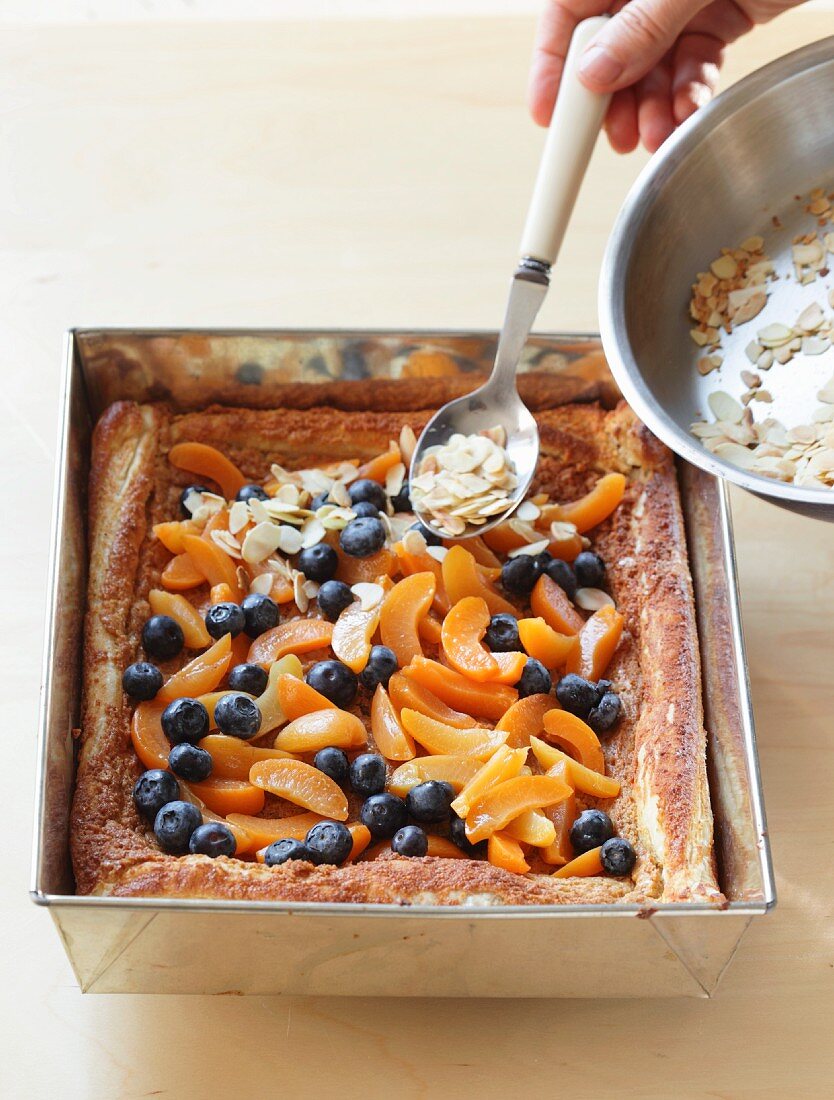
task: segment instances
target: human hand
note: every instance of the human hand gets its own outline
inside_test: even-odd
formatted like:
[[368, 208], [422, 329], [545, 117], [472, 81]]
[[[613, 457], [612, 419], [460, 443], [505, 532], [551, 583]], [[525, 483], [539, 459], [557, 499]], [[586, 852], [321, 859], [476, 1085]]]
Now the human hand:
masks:
[[713, 96], [725, 47], [760, 23], [764, 23], [803, 0], [612, 0], [548, 0], [538, 25], [529, 80], [528, 101], [532, 117], [539, 125], [546, 126], [551, 116], [570, 39], [578, 21], [608, 12], [616, 13], [583, 52], [579, 73], [581, 81], [593, 91], [613, 94], [604, 124], [611, 146], [620, 153], [631, 152], [640, 141], [653, 153], [677, 127]]

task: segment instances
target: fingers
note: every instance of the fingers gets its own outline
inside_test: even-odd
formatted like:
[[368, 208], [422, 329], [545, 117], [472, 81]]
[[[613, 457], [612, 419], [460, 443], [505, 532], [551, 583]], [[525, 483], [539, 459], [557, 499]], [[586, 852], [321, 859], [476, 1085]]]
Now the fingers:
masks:
[[672, 72], [668, 61], [655, 66], [640, 82], [637, 87], [637, 122], [641, 141], [650, 153], [654, 153], [672, 133], [676, 125], [673, 113], [672, 94]]
[[681, 38], [674, 52], [672, 87], [672, 112], [677, 126], [711, 99], [716, 87], [723, 58], [723, 43], [710, 35], [698, 34], [686, 34]]
[[550, 121], [570, 40], [577, 23], [584, 19], [607, 11], [611, 0], [548, 0], [538, 22], [528, 84], [528, 107], [534, 120], [538, 125], [547, 126]]
[[639, 135], [635, 91], [631, 87], [614, 92], [605, 118], [604, 127], [610, 144], [615, 152], [622, 154], [632, 152], [637, 146]]

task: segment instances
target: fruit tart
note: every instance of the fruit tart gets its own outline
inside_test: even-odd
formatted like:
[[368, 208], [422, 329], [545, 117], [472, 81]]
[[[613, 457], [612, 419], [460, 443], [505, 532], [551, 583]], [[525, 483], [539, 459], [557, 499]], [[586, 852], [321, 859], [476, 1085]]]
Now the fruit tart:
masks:
[[[428, 411], [214, 408], [182, 414], [163, 404], [122, 403], [109, 407], [95, 429], [89, 502], [90, 570], [84, 653], [84, 697], [71, 844], [78, 891], [83, 894], [437, 905], [515, 905], [721, 901], [715, 873], [696, 624], [675, 469], [671, 454], [621, 405], [570, 404], [538, 412], [541, 461], [529, 496], [511, 519], [472, 538], [438, 537], [413, 512], [406, 469]], [[472, 476], [447, 470], [447, 531], [457, 531], [455, 493], [463, 501]]]

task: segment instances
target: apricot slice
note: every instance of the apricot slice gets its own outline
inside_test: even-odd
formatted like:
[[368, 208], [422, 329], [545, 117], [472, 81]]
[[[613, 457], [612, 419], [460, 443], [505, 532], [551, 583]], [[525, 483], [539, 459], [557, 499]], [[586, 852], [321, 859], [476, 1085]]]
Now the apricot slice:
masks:
[[557, 765], [564, 761], [567, 765], [566, 780], [574, 789], [595, 797], [607, 799], [616, 797], [620, 792], [620, 783], [615, 779], [589, 769], [561, 750], [534, 736], [530, 738], [530, 745], [540, 766], [549, 772]]
[[583, 626], [584, 621], [568, 598], [563, 589], [547, 574], [543, 574], [536, 583], [531, 594], [530, 601], [534, 615], [543, 619], [554, 631], [564, 635], [577, 635]]
[[400, 719], [405, 730], [430, 753], [442, 755], [456, 755], [473, 756], [483, 760], [487, 760], [506, 739], [507, 733], [479, 728], [461, 730], [435, 721], [416, 711], [405, 708], [400, 712]]
[[388, 760], [401, 761], [412, 760], [416, 752], [413, 740], [404, 730], [384, 685], [379, 684], [375, 691], [371, 708], [371, 728], [375, 744], [380, 753]]
[[294, 599], [294, 590], [292, 582], [284, 573], [278, 571], [267, 561], [259, 563], [243, 563], [248, 574], [251, 579], [267, 574], [270, 578], [270, 588], [265, 594], [269, 595], [277, 604], [291, 603]]
[[411, 788], [421, 783], [432, 780], [448, 782], [458, 793], [480, 768], [480, 763], [476, 758], [457, 755], [430, 755], [413, 759], [403, 764], [394, 771], [387, 784], [388, 789], [403, 799]]
[[558, 705], [552, 695], [540, 693], [521, 698], [509, 708], [497, 723], [497, 729], [508, 731], [509, 735], [506, 743], [509, 748], [529, 747], [531, 736], [542, 732], [544, 715]]
[[501, 782], [519, 775], [526, 761], [527, 748], [512, 750], [505, 745], [501, 745], [492, 756], [472, 777], [466, 784], [452, 803], [451, 808], [460, 818], [465, 818], [469, 812], [471, 805], [479, 799], [492, 787]]
[[435, 720], [460, 729], [472, 728], [477, 725], [475, 719], [468, 714], [452, 709], [430, 690], [422, 684], [400, 672], [395, 672], [389, 681], [388, 690], [392, 703], [397, 710], [407, 707], [418, 711]]
[[548, 740], [554, 741], [570, 755], [575, 757], [582, 764], [590, 770], [605, 774], [604, 758], [598, 737], [590, 727], [579, 717], [564, 710], [553, 709], [544, 716], [544, 727]]
[[214, 821], [227, 825], [233, 833], [236, 843], [235, 855], [239, 857], [254, 852], [257, 846], [250, 835], [240, 826], [229, 821], [223, 816], [216, 813], [209, 808], [203, 800], [192, 791], [187, 783], [180, 783], [180, 794], [182, 799], [196, 805], [200, 811], [204, 822]]
[[529, 845], [541, 848], [545, 848], [556, 839], [556, 828], [541, 810], [530, 810], [514, 819], [505, 827], [504, 834]]
[[579, 634], [579, 646], [569, 656], [566, 666], [567, 672], [575, 672], [587, 679], [596, 681], [604, 675], [618, 645], [623, 632], [624, 618], [612, 605], [606, 605], [594, 613], [584, 625]]
[[451, 609], [443, 621], [441, 632], [443, 649], [449, 664], [470, 679], [479, 682], [497, 679], [500, 670], [492, 654], [483, 646], [481, 641], [489, 626], [491, 616], [486, 603], [481, 597], [471, 596], [460, 600]]
[[562, 780], [554, 776], [537, 775], [531, 776], [521, 775], [504, 781], [491, 788], [476, 802], [472, 805], [466, 820], [466, 834], [472, 843], [476, 843], [501, 830], [512, 820], [528, 810], [537, 809], [554, 804], [566, 798], [572, 793], [571, 788]]
[[277, 840], [288, 837], [303, 840], [311, 827], [323, 819], [320, 815], [313, 813], [303, 813], [277, 818], [265, 818], [249, 816], [242, 813], [232, 813], [227, 816], [228, 824], [245, 830], [255, 848], [260, 849]]
[[156, 698], [160, 702], [167, 703], [182, 697], [196, 697], [213, 691], [225, 676], [231, 662], [231, 635], [224, 635], [209, 648], [195, 657], [169, 679], [163, 686]]
[[[553, 841], [541, 851], [540, 855], [545, 863], [557, 866], [567, 864], [573, 857], [573, 850], [569, 838], [570, 830], [578, 814], [575, 796], [571, 794], [568, 798], [542, 811], [554, 827], [555, 835]], [[572, 786], [568, 774], [568, 763], [560, 762], [549, 770], [549, 774], [557, 776]]]
[[251, 768], [249, 777], [251, 784], [321, 815], [344, 822], [348, 815], [348, 803], [345, 794], [335, 782], [313, 766], [298, 760], [272, 760], [255, 763]]
[[154, 525], [152, 529], [153, 535], [173, 554], [178, 555], [184, 552], [182, 540], [184, 534], [199, 534], [199, 528], [190, 520], [167, 522]]
[[380, 576], [389, 576], [394, 573], [398, 560], [396, 554], [385, 546], [374, 554], [364, 558], [360, 558], [349, 556], [338, 550], [339, 562], [336, 573], [336, 579], [340, 580], [349, 585], [364, 582], [374, 583]]
[[183, 540], [186, 552], [194, 566], [211, 586], [223, 583], [227, 584], [234, 597], [234, 602], [239, 602], [242, 598], [242, 591], [238, 581], [236, 563], [216, 543], [194, 535], [184, 535]]
[[583, 534], [600, 523], [610, 515], [620, 503], [624, 495], [626, 480], [621, 473], [611, 473], [600, 478], [594, 488], [579, 500], [566, 504], [549, 505], [542, 513], [547, 523], [557, 521], [574, 523], [579, 534]]
[[160, 582], [167, 590], [177, 592], [190, 590], [205, 583], [205, 577], [196, 567], [187, 553], [179, 553], [168, 562], [161, 573]]
[[274, 729], [287, 719], [282, 706], [280, 689], [284, 677], [288, 676], [300, 680], [303, 674], [301, 663], [299, 659], [295, 654], [289, 653], [274, 662], [269, 669], [267, 689], [256, 699], [261, 715], [261, 722], [260, 733], [266, 733]]
[[465, 859], [469, 857], [459, 847], [450, 840], [446, 838], [433, 835], [428, 835], [428, 843], [427, 856], [440, 858]]
[[370, 654], [372, 638], [380, 622], [381, 611], [379, 606], [369, 610], [363, 610], [358, 600], [349, 605], [342, 611], [332, 629], [331, 644], [335, 656], [357, 674], [365, 668]]
[[400, 665], [406, 665], [416, 656], [423, 655], [418, 629], [420, 621], [425, 617], [432, 605], [436, 590], [436, 579], [432, 572], [420, 572], [403, 578], [389, 592], [382, 605], [379, 623], [382, 643], [394, 651]]
[[354, 714], [334, 708], [329, 708], [302, 715], [287, 724], [279, 733], [274, 742], [274, 747], [290, 753], [313, 753], [327, 746], [333, 746], [346, 749], [355, 749], [367, 745], [367, 734], [362, 721]]
[[501, 570], [501, 561], [485, 541], [485, 537], [476, 536], [465, 539], [465, 543], [460, 540], [450, 539], [444, 540], [444, 545], [449, 548], [453, 546], [461, 545], [473, 555], [477, 564], [491, 570]]
[[210, 734], [199, 741], [199, 747], [209, 752], [212, 758], [212, 767], [211, 778], [248, 780], [249, 770], [254, 763], [264, 760], [288, 758], [289, 753], [273, 748], [264, 748], [250, 745], [238, 738], [221, 734]]
[[277, 693], [281, 708], [286, 719], [292, 721], [311, 712], [329, 709], [337, 709], [334, 703], [310, 686], [302, 679], [294, 675], [282, 674], [277, 681]]
[[556, 538], [552, 537], [547, 548], [552, 557], [568, 562], [573, 562], [583, 550], [582, 536], [575, 531]]
[[530, 866], [527, 862], [520, 844], [516, 839], [503, 832], [496, 832], [488, 837], [488, 861], [495, 866], [516, 874], [525, 874], [530, 871]]
[[522, 645], [530, 657], [537, 659], [549, 670], [563, 666], [570, 655], [578, 646], [575, 634], [565, 635], [557, 632], [541, 617], [518, 619], [518, 629]]
[[218, 450], [210, 445], [194, 442], [183, 442], [172, 447], [168, 454], [169, 461], [176, 467], [210, 479], [219, 486], [222, 494], [227, 500], [233, 500], [238, 492], [246, 483], [246, 479], [237, 466]]
[[553, 873], [551, 877], [557, 878], [582, 877], [590, 877], [602, 874], [604, 870], [600, 858], [601, 846], [585, 852], [573, 859]]
[[444, 586], [441, 563], [426, 552], [415, 553], [406, 549], [401, 542], [395, 544], [394, 549], [397, 555], [400, 571], [406, 576], [410, 576], [416, 573], [429, 572], [435, 577], [436, 590], [433, 605], [435, 612], [442, 617], [447, 613], [451, 605]]
[[282, 623], [263, 634], [252, 643], [248, 653], [248, 661], [267, 667], [282, 657], [291, 653], [296, 655], [329, 646], [333, 632], [333, 624], [325, 620], [299, 618]]
[[224, 816], [229, 813], [257, 814], [264, 808], [265, 792], [245, 780], [216, 777], [212, 775], [205, 781], [188, 783], [189, 788], [214, 812]]
[[450, 548], [441, 565], [445, 591], [452, 605], [469, 596], [481, 597], [486, 603], [491, 615], [502, 613], [516, 614], [516, 608], [501, 596], [490, 582], [482, 575], [472, 554], [461, 545]]
[[167, 704], [153, 701], [139, 703], [131, 718], [131, 740], [136, 753], [146, 769], [168, 769], [168, 757], [171, 746], [164, 734], [161, 724], [161, 714]]
[[353, 845], [346, 862], [351, 862], [358, 858], [369, 846], [371, 838], [371, 834], [368, 828], [364, 825], [360, 823], [351, 823], [347, 825], [353, 841]]
[[388, 471], [402, 461], [400, 447], [396, 446], [377, 456], [360, 466], [357, 471], [357, 479], [369, 479], [378, 483], [384, 485]]
[[422, 618], [418, 624], [418, 632], [420, 640], [434, 646], [440, 646], [442, 638], [442, 624], [430, 614]]
[[510, 526], [509, 522], [503, 522], [482, 535], [483, 540], [489, 548], [502, 554], [507, 554], [511, 551], [525, 545], [528, 540]]
[[230, 587], [225, 583], [215, 585], [211, 587], [209, 597], [211, 606], [213, 606], [219, 603], [228, 602], [233, 602], [233, 593]]
[[194, 649], [202, 648], [210, 645], [212, 640], [206, 628], [203, 618], [193, 604], [183, 596], [158, 589], [152, 589], [148, 595], [150, 606], [154, 614], [167, 615], [176, 621], [182, 629], [186, 647]]
[[424, 657], [417, 657], [403, 671], [405, 676], [427, 688], [446, 704], [454, 709], [488, 720], [498, 720], [517, 699], [517, 692], [512, 687], [496, 684], [476, 684], [455, 670]]
[[520, 652], [497, 652], [492, 654], [498, 669], [498, 674], [491, 679], [491, 683], [511, 685], [515, 685], [520, 679], [527, 661], [527, 654]]
[[229, 527], [229, 511], [224, 508], [219, 511], [211, 515], [206, 522], [201, 533], [201, 537], [205, 540], [212, 541], [212, 532], [217, 531], [228, 531]]

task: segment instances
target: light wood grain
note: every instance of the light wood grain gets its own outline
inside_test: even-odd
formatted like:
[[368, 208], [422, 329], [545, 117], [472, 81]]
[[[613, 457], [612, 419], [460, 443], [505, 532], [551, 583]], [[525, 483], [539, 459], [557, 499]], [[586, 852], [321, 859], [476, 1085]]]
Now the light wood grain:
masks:
[[[832, 530], [734, 493], [744, 616], [780, 903], [774, 915], [755, 923], [714, 1002], [432, 1002], [114, 997], [81, 998], [46, 913], [33, 909], [25, 894], [61, 330], [72, 324], [352, 325], [497, 326], [541, 141], [522, 109], [532, 25], [527, 19], [351, 24], [184, 26], [10, 30], [0, 35], [0, 302], [0, 356], [6, 417], [2, 434], [4, 506], [3, 730], [6, 772], [3, 1027], [0, 1092], [9, 1096], [111, 1097], [264, 1095], [333, 1096], [717, 1097], [738, 1099], [830, 1096], [834, 881], [831, 815], [834, 764], [831, 684], [834, 556]], [[597, 270], [608, 227], [644, 158], [619, 159], [598, 148], [539, 327], [594, 330]], [[834, 28], [832, 15], [798, 12], [754, 34], [730, 53], [729, 79]]]

